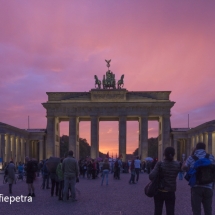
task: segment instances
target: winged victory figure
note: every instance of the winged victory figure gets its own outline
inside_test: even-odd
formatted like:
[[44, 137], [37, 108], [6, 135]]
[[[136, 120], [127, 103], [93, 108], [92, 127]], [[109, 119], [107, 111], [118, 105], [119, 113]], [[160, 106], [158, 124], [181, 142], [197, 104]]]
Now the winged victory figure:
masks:
[[107, 62], [107, 66], [109, 70], [111, 59], [109, 60], [104, 60]]

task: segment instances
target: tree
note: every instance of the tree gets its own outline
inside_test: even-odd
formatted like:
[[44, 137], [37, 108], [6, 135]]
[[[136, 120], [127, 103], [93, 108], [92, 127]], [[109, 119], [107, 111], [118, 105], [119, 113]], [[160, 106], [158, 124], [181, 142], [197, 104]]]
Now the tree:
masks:
[[[148, 139], [148, 157], [157, 158], [158, 156], [158, 138], [152, 138]], [[139, 150], [137, 147], [133, 153], [134, 156], [138, 156], [139, 154]]]
[[60, 157], [64, 157], [65, 155], [69, 150], [69, 137], [65, 135], [63, 135], [60, 139]]
[[[86, 156], [90, 156], [91, 147], [87, 141], [86, 139], [80, 138], [79, 139], [79, 158], [82, 159], [88, 157]], [[60, 139], [60, 157], [64, 157], [69, 150], [69, 137], [67, 135], [63, 135]], [[99, 152], [99, 157], [104, 158], [105, 158], [106, 154], [104, 154], [101, 152]]]

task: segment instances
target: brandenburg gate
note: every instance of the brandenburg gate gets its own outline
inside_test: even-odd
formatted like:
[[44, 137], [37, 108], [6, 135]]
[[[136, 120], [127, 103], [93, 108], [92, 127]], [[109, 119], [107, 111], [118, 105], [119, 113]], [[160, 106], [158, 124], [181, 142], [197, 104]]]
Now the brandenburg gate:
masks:
[[[127, 132], [126, 123], [128, 121], [139, 121], [139, 154], [142, 160], [148, 156], [148, 120], [155, 120], [159, 122], [158, 146], [159, 160], [162, 158], [164, 148], [171, 145], [170, 140], [170, 123], [171, 109], [175, 102], [171, 101], [169, 98], [171, 91], [128, 91], [122, 88], [124, 75], [122, 75], [121, 79], [116, 83], [114, 74], [109, 69], [110, 65], [110, 61], [106, 61], [107, 63], [108, 69], [101, 82], [95, 74], [95, 83], [98, 87], [87, 92], [47, 92], [48, 97], [48, 101], [42, 104], [46, 110], [47, 114], [46, 157], [55, 156], [59, 156], [60, 142], [60, 128], [59, 123], [62, 121], [69, 121], [69, 149], [73, 150], [75, 158], [79, 159], [79, 121], [91, 121], [91, 158], [97, 158], [99, 155], [99, 121], [119, 121], [119, 155], [122, 155], [122, 159], [126, 160], [126, 136]], [[103, 89], [101, 89], [101, 84], [103, 85]]]

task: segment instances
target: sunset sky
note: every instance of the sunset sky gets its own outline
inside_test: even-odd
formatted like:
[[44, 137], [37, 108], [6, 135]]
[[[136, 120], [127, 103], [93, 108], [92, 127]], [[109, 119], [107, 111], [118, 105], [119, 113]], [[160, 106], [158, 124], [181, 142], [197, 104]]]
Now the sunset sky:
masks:
[[[46, 128], [46, 112], [41, 103], [46, 102], [47, 98], [46, 92], [75, 92], [90, 91], [94, 86], [94, 77], [95, 73], [101, 80], [107, 69], [105, 59], [112, 59], [110, 68], [115, 75], [117, 81], [124, 74], [125, 88], [130, 91], [162, 91], [171, 90], [170, 100], [177, 102], [172, 109], [171, 127], [188, 127], [188, 113], [190, 117], [190, 127], [194, 127], [207, 121], [215, 120], [215, 1], [211, 0], [203, 1], [195, 0], [191, 1], [183, 0], [178, 1], [170, 0], [128, 0], [87, 0], [83, 1], [61, 0], [57, 1], [53, 0], [26, 0], [16, 1], [0, 0], [0, 121], [21, 128], [28, 128], [28, 114], [30, 118], [30, 128]], [[114, 153], [118, 152], [118, 122], [100, 122], [100, 151]], [[127, 122], [127, 153], [131, 153], [137, 148], [138, 140], [138, 122]], [[80, 122], [80, 137], [86, 138], [90, 144], [90, 122]], [[158, 123], [149, 121], [149, 137], [156, 137]], [[61, 134], [68, 134], [68, 123], [61, 123]]]

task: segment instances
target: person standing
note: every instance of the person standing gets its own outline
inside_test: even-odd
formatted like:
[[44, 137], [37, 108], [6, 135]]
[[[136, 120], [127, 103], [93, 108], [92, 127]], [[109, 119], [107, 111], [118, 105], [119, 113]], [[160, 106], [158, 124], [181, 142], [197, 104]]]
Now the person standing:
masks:
[[26, 182], [28, 185], [28, 189], [29, 193], [28, 196], [35, 197], [35, 193], [34, 189], [33, 182], [35, 178], [35, 172], [37, 171], [37, 167], [36, 169], [34, 161], [30, 160], [30, 158], [28, 157], [25, 158], [26, 164], [25, 168], [26, 174]]
[[[201, 215], [201, 204], [203, 204], [204, 211], [205, 215], [212, 215], [212, 208], [213, 188], [213, 183], [207, 183], [209, 184], [199, 185], [194, 185], [191, 189], [191, 203], [192, 207], [193, 215]], [[182, 170], [187, 171], [191, 168], [193, 168], [195, 163], [195, 158], [196, 160], [207, 157], [211, 162], [211, 164], [215, 164], [214, 156], [210, 154], [207, 154], [205, 150], [206, 146], [205, 143], [199, 142], [196, 146], [195, 150], [193, 153], [193, 155], [189, 156], [182, 166]]]
[[9, 184], [9, 193], [12, 194], [12, 186], [15, 180], [15, 170], [16, 172], [15, 166], [13, 162], [14, 161], [10, 161], [10, 162], [6, 168], [7, 168], [7, 180]]
[[19, 161], [18, 170], [18, 175], [19, 179], [22, 179], [23, 181], [23, 177], [24, 169], [23, 164], [20, 162]]
[[139, 157], [138, 155], [134, 161], [135, 170], [136, 176], [136, 183], [138, 183], [140, 170], [141, 162], [139, 158]]
[[51, 186], [52, 184], [51, 189], [51, 195], [53, 198], [54, 192], [55, 190], [55, 195], [58, 196], [59, 184], [58, 175], [57, 177], [56, 169], [54, 173], [54, 171], [52, 172], [50, 172]]
[[118, 160], [118, 164], [117, 173], [118, 179], [120, 179], [120, 175], [122, 166], [122, 161], [120, 157]]
[[64, 175], [64, 184], [63, 197], [63, 201], [66, 201], [68, 195], [69, 183], [71, 187], [71, 193], [72, 201], [77, 201], [76, 196], [75, 187], [76, 181], [78, 178], [79, 174], [79, 170], [78, 163], [74, 157], [73, 156], [73, 151], [69, 151], [68, 154], [68, 155], [63, 161], [62, 167]]
[[46, 161], [43, 163], [42, 172], [43, 181], [42, 186], [42, 190], [43, 188], [44, 190], [46, 185], [46, 189], [50, 189], [49, 184], [49, 180], [50, 174], [46, 165], [46, 163], [48, 160], [47, 158]]
[[92, 162], [92, 179], [96, 179], [96, 168], [97, 168], [95, 159], [93, 159]]
[[110, 169], [110, 165], [107, 157], [104, 161], [104, 163], [102, 167], [102, 180], [101, 185], [103, 185], [104, 178], [106, 178], [106, 185], [108, 185], [108, 176]]
[[172, 147], [167, 147], [164, 151], [164, 161], [162, 162], [157, 162], [156, 166], [154, 168], [149, 175], [149, 179], [152, 180], [158, 176], [158, 174], [161, 175], [162, 181], [162, 187], [159, 188], [158, 192], [154, 197], [154, 204], [155, 206], [154, 215], [162, 215], [162, 211], [164, 202], [165, 202], [166, 208], [166, 214], [169, 215], [174, 215], [175, 205], [175, 200], [176, 182], [177, 176], [180, 170], [180, 166], [179, 162], [173, 160], [175, 153], [175, 149]]
[[133, 184], [131, 183], [136, 184], [135, 181], [135, 167], [134, 160], [132, 160], [130, 166], [130, 170], [131, 176], [129, 182], [129, 184]]
[[64, 176], [62, 167], [62, 163], [64, 158], [61, 158], [61, 161], [58, 165], [56, 171], [58, 177], [59, 183], [58, 198], [59, 196], [58, 200], [63, 200], [63, 196], [64, 180]]

